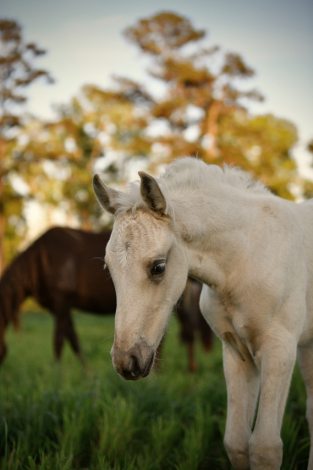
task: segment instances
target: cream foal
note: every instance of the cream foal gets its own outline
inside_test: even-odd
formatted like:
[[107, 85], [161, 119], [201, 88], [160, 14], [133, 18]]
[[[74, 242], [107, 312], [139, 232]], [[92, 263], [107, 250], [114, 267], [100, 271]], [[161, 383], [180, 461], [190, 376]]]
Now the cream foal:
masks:
[[[125, 192], [119, 192], [104, 185], [96, 174], [94, 178], [94, 187], [97, 198], [104, 209], [115, 215], [115, 222], [111, 238], [107, 246], [105, 261], [111, 273], [117, 293], [117, 305], [114, 342], [111, 353], [114, 366], [123, 378], [135, 380], [148, 375], [154, 360], [155, 353], [166, 330], [169, 317], [185, 286], [188, 274], [205, 283], [200, 300], [201, 311], [223, 344], [223, 357], [228, 399], [227, 421], [224, 442], [230, 460], [235, 470], [278, 470], [282, 461], [282, 444], [280, 432], [287, 396], [298, 350], [300, 364], [307, 390], [307, 414], [311, 435], [313, 435], [313, 277], [313, 203], [296, 204], [274, 196], [261, 183], [253, 182], [248, 175], [240, 170], [207, 165], [199, 159], [183, 158], [170, 164], [163, 175], [157, 180], [140, 171], [141, 183], [132, 183]], [[255, 427], [252, 429], [258, 397], [259, 405]], [[313, 470], [313, 457], [311, 452], [308, 469]]]

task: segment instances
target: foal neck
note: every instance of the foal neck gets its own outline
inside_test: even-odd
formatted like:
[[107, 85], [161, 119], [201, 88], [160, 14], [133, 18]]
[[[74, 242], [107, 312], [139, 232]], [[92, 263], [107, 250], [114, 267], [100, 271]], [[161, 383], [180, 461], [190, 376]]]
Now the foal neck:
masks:
[[239, 189], [233, 188], [215, 193], [209, 188], [198, 195], [194, 192], [190, 204], [175, 204], [175, 216], [178, 233], [186, 248], [190, 269], [190, 275], [210, 285], [220, 286], [224, 284], [226, 278], [233, 269], [240, 261], [249, 248], [249, 242], [253, 237], [253, 232], [256, 226], [255, 221], [259, 213], [258, 209], [264, 198], [268, 199], [269, 195], [245, 195]]

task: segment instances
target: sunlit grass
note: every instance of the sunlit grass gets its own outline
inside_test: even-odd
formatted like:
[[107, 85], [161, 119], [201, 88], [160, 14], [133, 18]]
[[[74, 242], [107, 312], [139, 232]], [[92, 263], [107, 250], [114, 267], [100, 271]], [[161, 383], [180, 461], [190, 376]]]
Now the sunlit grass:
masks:
[[[109, 353], [113, 341], [114, 317], [99, 317], [80, 314], [75, 315], [75, 321], [90, 368], [88, 373], [84, 372], [70, 349], [66, 346], [61, 366], [54, 364], [52, 350], [53, 318], [47, 314], [28, 314], [23, 317], [22, 331], [17, 335], [10, 331], [8, 335], [9, 353], [0, 371], [0, 470], [62, 470], [79, 469], [100, 470], [105, 469], [180, 470], [231, 469], [222, 442], [226, 412], [226, 393], [222, 367], [221, 347], [217, 339], [213, 354], [205, 354], [197, 347], [198, 371], [193, 374], [187, 373], [187, 360], [185, 348], [178, 341], [177, 322], [173, 319], [166, 339], [160, 371], [139, 382], [125, 382], [114, 371]], [[308, 453], [308, 432], [305, 420], [305, 394], [298, 368], [295, 372], [282, 433], [285, 453], [283, 470], [301, 470], [306, 468]]]

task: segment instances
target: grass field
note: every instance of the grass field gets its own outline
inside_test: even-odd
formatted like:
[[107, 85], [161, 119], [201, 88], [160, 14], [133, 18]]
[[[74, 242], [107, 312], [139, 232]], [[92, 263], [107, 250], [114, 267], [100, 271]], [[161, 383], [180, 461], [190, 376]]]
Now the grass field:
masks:
[[[53, 364], [51, 347], [53, 323], [51, 315], [34, 313], [23, 315], [22, 331], [17, 335], [10, 330], [8, 336], [9, 351], [5, 362], [0, 371], [0, 470], [33, 470], [37, 469], [62, 470], [77, 469], [104, 470], [169, 470], [222, 470], [231, 468], [222, 444], [226, 412], [226, 393], [222, 368], [221, 345], [216, 339], [213, 354], [205, 354], [197, 347], [198, 372], [191, 374], [187, 373], [186, 365], [187, 361], [185, 348], [179, 343], [177, 336], [178, 328], [176, 320], [172, 319], [165, 344], [163, 358], [160, 372], [138, 382], [124, 382], [113, 369], [109, 353], [113, 340], [114, 316], [103, 317], [81, 314], [76, 314], [74, 318], [90, 368], [90, 373], [86, 374], [68, 347], [66, 346], [61, 366]], [[309, 438], [305, 415], [305, 390], [298, 368], [294, 375], [282, 432], [284, 444], [283, 470], [306, 470], [309, 448]]]

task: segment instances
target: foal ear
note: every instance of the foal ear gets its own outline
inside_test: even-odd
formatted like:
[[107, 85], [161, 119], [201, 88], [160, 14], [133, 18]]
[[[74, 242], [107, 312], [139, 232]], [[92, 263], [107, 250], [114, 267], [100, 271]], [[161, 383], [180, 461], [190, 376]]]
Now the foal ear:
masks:
[[116, 201], [119, 191], [113, 189], [105, 185], [100, 179], [99, 175], [95, 174], [93, 178], [93, 186], [95, 194], [99, 203], [102, 207], [104, 209], [108, 212], [114, 215], [119, 205]]
[[138, 173], [141, 179], [141, 186], [140, 188], [141, 192], [141, 196], [143, 200], [151, 211], [155, 212], [162, 216], [165, 215], [167, 205], [166, 200], [156, 180], [151, 176], [144, 172], [140, 171]]

